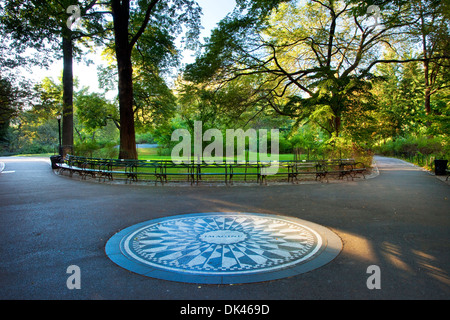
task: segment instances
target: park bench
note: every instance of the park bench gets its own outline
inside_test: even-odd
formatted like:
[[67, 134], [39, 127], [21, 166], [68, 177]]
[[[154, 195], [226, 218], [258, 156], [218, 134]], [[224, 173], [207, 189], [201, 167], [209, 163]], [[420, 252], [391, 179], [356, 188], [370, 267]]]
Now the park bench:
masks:
[[78, 157], [70, 155], [67, 155], [63, 163], [58, 163], [56, 164], [60, 171], [65, 171], [65, 170], [69, 171], [70, 176], [72, 177], [73, 173], [77, 173], [81, 176], [83, 176], [83, 172], [86, 166], [86, 158], [82, 157]]
[[319, 179], [326, 178], [328, 182], [328, 175], [337, 175], [339, 180], [345, 177], [349, 178], [350, 176], [353, 181], [358, 174], [362, 174], [365, 179], [365, 173], [367, 169], [362, 162], [357, 162], [353, 159], [331, 159], [329, 160], [318, 160], [317, 164], [316, 181], [318, 177]]
[[[164, 172], [166, 182], [168, 177], [173, 176], [186, 176], [191, 184], [198, 184], [203, 181], [213, 181], [214, 177], [221, 177], [221, 180], [225, 182], [225, 184], [233, 184], [233, 177], [238, 176], [244, 176], [244, 180], [246, 181], [247, 176], [256, 175], [259, 179], [260, 173], [258, 169], [261, 165], [259, 164], [246, 163], [242, 164], [238, 163], [234, 164], [226, 163], [213, 163], [203, 162], [199, 163], [196, 161], [191, 161], [187, 163], [174, 164], [173, 162], [167, 162], [164, 166], [165, 171]], [[256, 169], [250, 172], [251, 169]]]
[[243, 177], [244, 181], [247, 182], [247, 177], [256, 176], [257, 182], [261, 184], [265, 180], [264, 169], [268, 164], [260, 162], [255, 161], [255, 162], [234, 163], [229, 165], [230, 177], [230, 183], [233, 184], [233, 177]]
[[[217, 163], [198, 162], [192, 160], [187, 162], [175, 163], [170, 160], [132, 160], [91, 158], [67, 155], [64, 163], [58, 163], [57, 165], [61, 171], [68, 170], [72, 178], [73, 173], [78, 173], [83, 180], [89, 175], [100, 180], [114, 180], [114, 176], [126, 178], [126, 183], [138, 182], [143, 177], [154, 177], [155, 185], [159, 182], [163, 184], [172, 181], [177, 181], [175, 177], [186, 177], [188, 182], [198, 184], [202, 181], [214, 181], [214, 177], [220, 177], [228, 186], [241, 177], [246, 182], [248, 177], [256, 177], [256, 181], [260, 184], [267, 184], [268, 176], [287, 176], [287, 182], [298, 183], [300, 175], [314, 175], [316, 180], [328, 179], [329, 175], [337, 175], [338, 179], [349, 178], [354, 179], [359, 174], [365, 175], [366, 168], [363, 163], [357, 162], [353, 159], [309, 160], [294, 160], [271, 162]], [[269, 172], [269, 166], [279, 165], [276, 172]]]
[[350, 173], [350, 169], [345, 167], [340, 160], [296, 160], [292, 161], [279, 161], [278, 166], [279, 164], [278, 171], [273, 175], [278, 176], [287, 176], [287, 182], [298, 183], [300, 175], [308, 175], [315, 176], [315, 181], [324, 179], [322, 178], [327, 178], [329, 174], [338, 174], [340, 178]]
[[351, 170], [350, 174], [352, 177], [352, 181], [353, 179], [353, 178], [357, 177], [358, 174], [362, 174], [364, 179], [368, 169], [367, 168], [364, 163], [360, 162], [354, 162], [351, 166]]
[[[287, 176], [288, 182], [293, 179], [295, 174], [293, 169], [292, 162], [288, 161], [277, 161], [275, 162], [260, 162], [258, 167], [259, 173], [258, 180], [261, 184], [263, 183], [267, 185], [267, 178], [270, 176]], [[272, 171], [274, 166], [276, 166], [276, 172]], [[272, 169], [268, 169], [271, 167], [272, 165]]]
[[192, 185], [196, 180], [196, 169], [195, 165], [192, 161], [188, 163], [174, 163], [168, 160], [162, 162], [163, 168], [163, 178], [166, 183], [169, 181], [167, 177], [186, 177], [188, 182]]
[[81, 170], [80, 174], [85, 180], [87, 175], [91, 175], [94, 178], [99, 177], [99, 181], [103, 177], [105, 182], [106, 177], [112, 179], [111, 169], [110, 168], [110, 164], [111, 160], [107, 159], [93, 158], [85, 158], [83, 161], [83, 165], [81, 166]]
[[318, 177], [322, 175], [321, 167], [317, 165], [319, 164], [315, 161], [299, 160], [301, 161], [294, 161], [289, 163], [288, 166], [288, 183], [290, 178], [292, 183], [294, 183], [294, 182], [298, 183], [298, 179], [299, 175], [315, 175], [316, 179], [316, 181]]
[[[316, 178], [323, 174], [321, 170], [316, 161], [298, 160], [282, 160], [284, 161], [270, 162], [264, 163], [259, 165], [260, 174], [259, 175], [260, 183], [264, 183], [267, 184], [267, 178], [270, 176], [278, 177], [281, 176], [287, 176], [287, 182], [298, 183], [300, 175], [307, 175], [316, 176]], [[278, 166], [276, 172], [272, 171], [274, 169], [269, 169], [269, 167]]]
[[107, 178], [108, 180], [112, 180], [114, 179], [113, 175], [114, 171], [113, 172], [113, 167], [115, 167], [117, 161], [113, 159], [99, 159], [96, 161], [97, 169], [97, 173], [99, 178], [99, 182], [103, 177], [104, 182]]
[[76, 157], [68, 155], [64, 161], [63, 163], [56, 163], [56, 165], [60, 171], [64, 171], [65, 170], [69, 171], [71, 177], [73, 176], [73, 172], [79, 174], [83, 179], [85, 176], [85, 172], [90, 169], [86, 168], [88, 167], [87, 159], [82, 157]]
[[228, 184], [229, 178], [231, 179], [230, 173], [230, 164], [224, 163], [209, 163], [204, 162], [204, 163], [194, 163], [195, 173], [195, 179], [196, 184], [203, 180], [202, 177], [223, 177], [225, 184]]
[[121, 172], [113, 169], [113, 173], [117, 174], [121, 174], [125, 175], [126, 179], [126, 183], [130, 182], [136, 182], [139, 180], [138, 176], [153, 177], [156, 179], [154, 181], [156, 186], [158, 180], [162, 185], [164, 182], [163, 168], [162, 163], [148, 160], [125, 160], [121, 159], [115, 161], [116, 168], [118, 165], [125, 170]]
[[94, 178], [99, 177], [99, 182], [101, 178], [105, 179], [113, 180], [113, 173], [120, 174], [125, 174], [125, 171], [113, 170], [113, 167], [124, 165], [119, 161], [121, 160], [82, 157], [80, 156], [67, 155], [64, 163], [57, 164], [61, 171], [68, 170], [71, 177], [74, 173], [78, 173], [82, 179], [86, 179], [86, 176], [90, 175]]

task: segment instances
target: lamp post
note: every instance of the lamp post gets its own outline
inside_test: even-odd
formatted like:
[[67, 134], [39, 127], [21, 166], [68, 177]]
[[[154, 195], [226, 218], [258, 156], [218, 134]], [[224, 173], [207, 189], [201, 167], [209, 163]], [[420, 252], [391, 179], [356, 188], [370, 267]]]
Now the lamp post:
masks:
[[57, 115], [58, 125], [59, 142], [59, 154], [61, 157], [62, 153], [61, 136], [61, 115]]

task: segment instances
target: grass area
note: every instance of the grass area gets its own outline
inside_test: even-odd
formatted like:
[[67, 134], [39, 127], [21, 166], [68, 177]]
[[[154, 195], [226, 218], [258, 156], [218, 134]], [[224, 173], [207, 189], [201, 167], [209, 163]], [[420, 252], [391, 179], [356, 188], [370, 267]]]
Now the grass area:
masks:
[[[141, 160], [170, 160], [172, 159], [170, 155], [168, 156], [162, 156], [158, 155], [158, 151], [157, 148], [139, 148], [138, 151], [138, 159]], [[280, 154], [278, 158], [278, 160], [293, 160], [294, 158], [293, 154]], [[253, 153], [249, 155], [248, 154], [247, 159], [249, 157], [253, 158], [257, 158], [257, 153]], [[224, 157], [224, 162], [226, 162], [227, 157]], [[237, 157], [235, 155], [234, 159], [235, 161]], [[202, 158], [203, 161], [206, 158]], [[210, 158], [213, 159], [215, 158]]]
[[[214, 163], [209, 166], [203, 163], [201, 169], [201, 180], [205, 182], [210, 181], [224, 181], [225, 168], [224, 165], [230, 162], [230, 158], [224, 157], [223, 160], [223, 165], [219, 164]], [[251, 181], [256, 180], [259, 172], [259, 168], [236, 164], [237, 157], [235, 156], [231, 162], [234, 163], [233, 168], [233, 181], [242, 181], [246, 180]], [[171, 181], [188, 181], [190, 173], [191, 167], [181, 165], [174, 167], [167, 166], [168, 180]], [[138, 148], [138, 156], [139, 160], [172, 160], [171, 156], [164, 156], [158, 155], [158, 150], [155, 148]], [[277, 178], [269, 175], [267, 180], [278, 179], [281, 174], [287, 179], [288, 168], [284, 166], [279, 166]], [[155, 172], [155, 168], [145, 167], [138, 167], [138, 176], [141, 172], [140, 180], [144, 178], [147, 173]], [[294, 154], [278, 154], [278, 160], [282, 161], [287, 160], [294, 160]], [[257, 159], [257, 153], [253, 153], [247, 156], [247, 160]], [[226, 170], [228, 175], [230, 174], [230, 167], [228, 166]], [[302, 159], [306, 159], [306, 155], [303, 155]], [[204, 162], [209, 159], [202, 158]], [[212, 158], [209, 160], [217, 160], [216, 158]], [[271, 160], [275, 160], [275, 158], [273, 159], [267, 158]]]
[[[202, 173], [201, 180], [205, 182], [212, 181], [224, 181], [225, 168], [214, 164], [209, 167], [203, 163], [201, 170]], [[234, 165], [233, 168], [233, 181], [240, 181], [247, 180], [249, 181], [256, 180], [259, 170], [256, 168]], [[188, 166], [179, 166], [175, 167], [167, 168], [168, 178], [169, 181], [187, 181], [189, 177], [189, 170]], [[158, 150], [155, 148], [151, 148], [147, 149], [138, 149], [138, 156], [139, 160], [172, 160], [170, 156], [164, 156], [158, 155]], [[271, 181], [272, 180], [287, 179], [288, 173], [288, 167], [281, 165], [278, 169], [277, 174], [267, 176], [267, 180]], [[315, 173], [315, 167], [310, 167], [306, 166], [300, 171], [304, 171], [304, 175], [299, 176], [299, 180], [303, 178], [308, 180], [316, 178]], [[290, 160], [294, 160], [294, 154], [278, 154], [278, 160], [283, 161]], [[155, 168], [140, 168], [137, 170], [145, 175], [145, 173], [154, 172]], [[254, 153], [247, 156], [247, 159], [256, 159], [258, 154]], [[299, 160], [307, 160], [307, 154], [302, 154]], [[227, 159], [230, 158], [223, 157], [223, 164], [227, 164]], [[236, 163], [237, 157], [234, 157], [233, 162]], [[228, 166], [227, 172], [229, 175], [230, 169]], [[208, 159], [202, 158], [203, 162]], [[212, 160], [218, 160], [213, 158], [212, 158]], [[143, 177], [138, 178], [142, 179]]]
[[[170, 167], [169, 165], [164, 171], [167, 175], [168, 181], [191, 181], [188, 179], [196, 179], [199, 177], [201, 181], [207, 182], [218, 181], [225, 182], [225, 172], [227, 175], [227, 179], [230, 180], [230, 166], [220, 165], [205, 166], [204, 163], [201, 168], [193, 167], [188, 165], [184, 166], [182, 165]], [[232, 165], [233, 181], [256, 181], [260, 171], [257, 167], [242, 165]], [[161, 168], [148, 167], [144, 166], [142, 167], [138, 167], [135, 172], [139, 178], [140, 181], [146, 180], [150, 180], [154, 181], [156, 178], [154, 173], [161, 173]], [[280, 166], [277, 171], [277, 175], [268, 175], [267, 180], [287, 179], [288, 169], [286, 166]], [[304, 173], [310, 174], [312, 178], [315, 178], [315, 168], [313, 165], [312, 167], [304, 168]], [[198, 170], [201, 170], [201, 175], [197, 176]], [[126, 176], [122, 174], [121, 178], [126, 178]], [[113, 170], [119, 170], [117, 167]]]
[[[138, 160], [172, 160], [172, 157], [169, 155], [158, 155], [158, 148], [140, 148], [136, 151], [138, 151]], [[39, 154], [26, 154], [12, 155], [18, 157], [49, 157], [55, 154], [53, 153], [43, 153]], [[278, 160], [283, 161], [290, 160], [294, 160], [294, 154], [278, 154]], [[246, 156], [247, 161], [249, 160], [256, 159], [261, 160], [256, 153], [251, 153]], [[301, 154], [299, 160], [307, 160], [307, 154]], [[223, 159], [223, 163], [226, 163], [229, 158], [225, 157]], [[270, 161], [276, 160], [270, 158], [270, 155], [267, 155], [267, 159]], [[106, 158], [103, 156], [95, 156], [95, 155], [91, 157], [98, 158]], [[233, 160], [236, 163], [237, 157], [236, 155]], [[320, 159], [318, 158], [311, 158], [311, 160]], [[218, 160], [215, 158], [209, 158], [212, 160]], [[203, 161], [207, 160], [207, 158], [202, 158]], [[115, 157], [111, 157], [112, 159], [117, 158]], [[360, 162], [361, 160], [356, 159]]]

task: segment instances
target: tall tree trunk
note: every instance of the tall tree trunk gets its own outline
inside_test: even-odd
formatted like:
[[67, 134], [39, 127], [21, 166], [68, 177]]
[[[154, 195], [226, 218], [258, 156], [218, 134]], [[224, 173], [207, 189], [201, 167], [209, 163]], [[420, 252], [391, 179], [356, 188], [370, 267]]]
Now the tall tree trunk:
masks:
[[122, 57], [122, 59], [118, 59], [119, 75], [119, 95], [120, 117], [120, 142], [119, 159], [137, 159], [137, 154], [135, 136], [133, 101], [132, 69], [131, 57]]
[[430, 115], [431, 113], [431, 90], [430, 86], [427, 86], [425, 89], [425, 110], [427, 115]]
[[120, 142], [119, 159], [137, 159], [137, 154], [135, 136], [133, 101], [133, 91], [131, 53], [132, 47], [129, 42], [128, 36], [129, 18], [129, 1], [123, 1], [113, 0], [112, 5], [113, 17], [114, 23], [115, 43], [116, 55], [118, 67], [118, 76], [119, 80], [118, 89], [120, 116]]
[[63, 104], [62, 127], [62, 155], [64, 156], [69, 153], [73, 153], [73, 49], [71, 37], [71, 32], [68, 28], [67, 31], [63, 31]]
[[[424, 32], [422, 35], [422, 40], [423, 52], [424, 60], [423, 64], [424, 70], [424, 76], [425, 82], [424, 97], [425, 111], [427, 115], [431, 115], [431, 90], [430, 73], [429, 69], [430, 65], [429, 57], [432, 55], [428, 53], [428, 51], [426, 41], [426, 35]], [[422, 19], [422, 23], [424, 23], [423, 21]]]
[[336, 137], [339, 137], [341, 125], [341, 116], [339, 115], [337, 115], [333, 118], [334, 132], [336, 135]]
[[429, 32], [426, 27], [423, 11], [423, 7], [421, 1], [419, 1], [419, 9], [421, 24], [421, 28], [422, 46], [424, 61], [423, 63], [424, 67], [425, 89], [424, 93], [425, 97], [425, 111], [427, 115], [431, 115], [431, 89], [429, 73], [429, 63], [430, 63], [429, 59], [433, 54], [432, 49], [430, 53], [427, 44], [427, 36]]

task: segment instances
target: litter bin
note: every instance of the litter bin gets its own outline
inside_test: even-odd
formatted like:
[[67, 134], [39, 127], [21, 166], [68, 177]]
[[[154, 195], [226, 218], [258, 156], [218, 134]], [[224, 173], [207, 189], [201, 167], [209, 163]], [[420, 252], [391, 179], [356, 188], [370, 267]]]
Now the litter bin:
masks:
[[435, 175], [446, 175], [446, 172], [448, 160], [434, 160], [435, 168]]
[[63, 159], [61, 155], [54, 155], [50, 157], [52, 169], [58, 169], [57, 163], [63, 163]]

